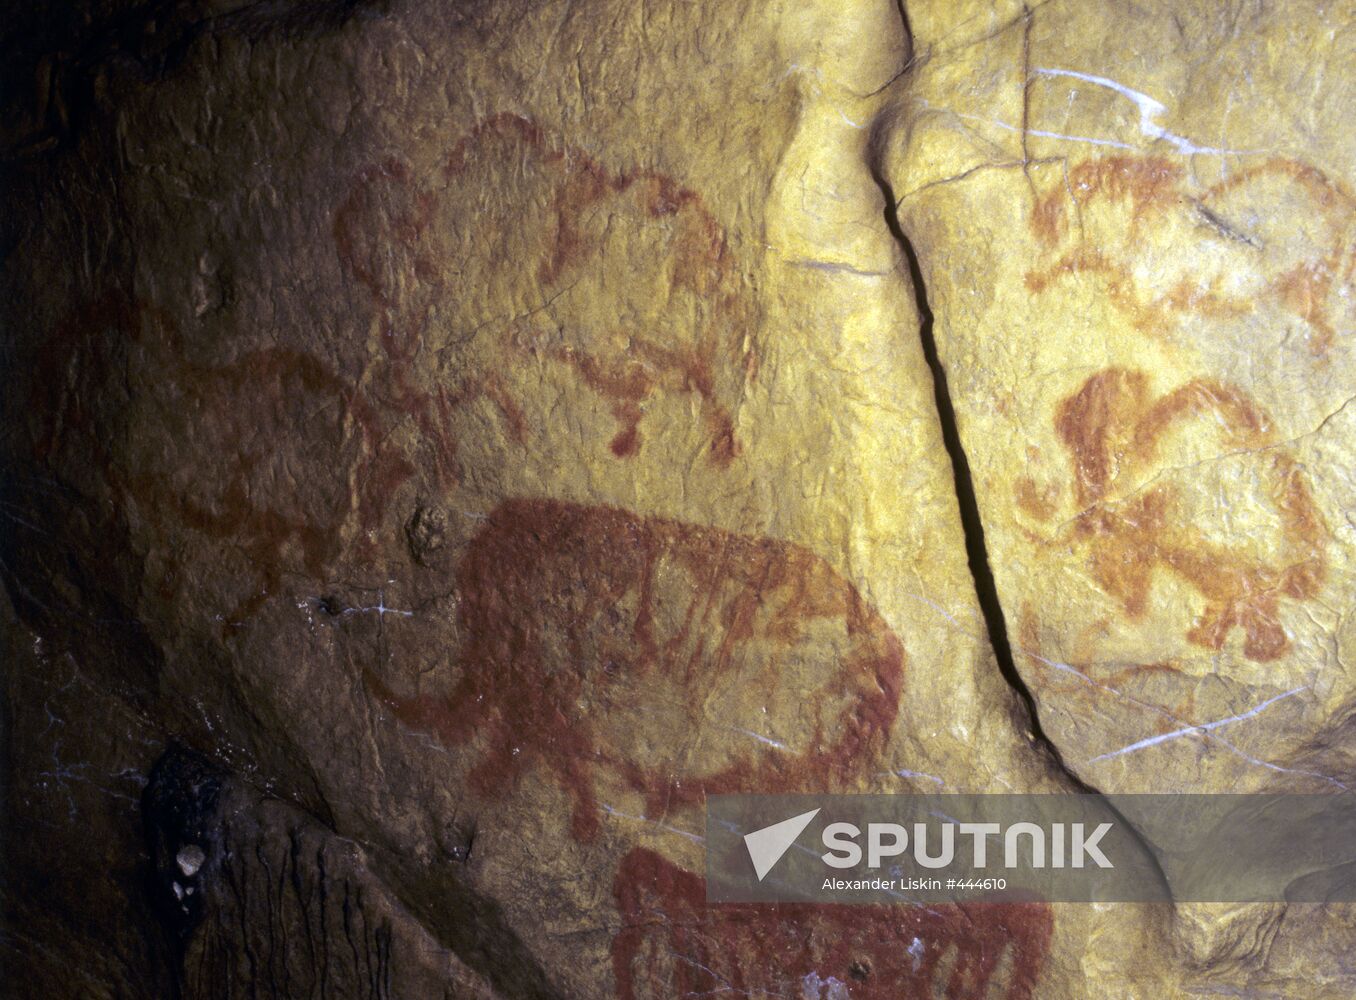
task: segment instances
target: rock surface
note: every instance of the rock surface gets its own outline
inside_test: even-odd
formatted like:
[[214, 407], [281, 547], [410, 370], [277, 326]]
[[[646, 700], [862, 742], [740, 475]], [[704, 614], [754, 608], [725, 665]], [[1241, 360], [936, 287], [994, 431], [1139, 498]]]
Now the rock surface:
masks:
[[1014, 905], [888, 912], [705, 907], [700, 836], [704, 795], [724, 791], [1185, 791], [1344, 788], [1352, 779], [1350, 629], [1353, 266], [1350, 12], [1164, 3], [1135, 16], [1118, 4], [759, 4], [127, 3], [14, 14], [3, 192], [5, 711], [5, 965], [45, 996], [660, 997], [740, 990], [751, 996], [1194, 996], [1203, 991], [1349, 997], [1350, 913], [1337, 909]]

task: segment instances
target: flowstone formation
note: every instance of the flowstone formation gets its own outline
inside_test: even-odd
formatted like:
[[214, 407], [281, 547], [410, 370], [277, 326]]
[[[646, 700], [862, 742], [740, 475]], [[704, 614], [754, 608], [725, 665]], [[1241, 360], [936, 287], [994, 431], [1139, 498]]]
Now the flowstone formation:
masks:
[[804, 4], [244, 3], [128, 3], [15, 10], [7, 34], [3, 278], [5, 683], [4, 884], [6, 977], [49, 997], [889, 997], [1351, 996], [1351, 915], [1344, 907], [995, 904], [960, 907], [707, 906], [703, 876], [703, 802], [717, 792], [1343, 791], [1353, 778], [1351, 633], [1354, 227], [1350, 13], [1327, 5], [903, 3]]

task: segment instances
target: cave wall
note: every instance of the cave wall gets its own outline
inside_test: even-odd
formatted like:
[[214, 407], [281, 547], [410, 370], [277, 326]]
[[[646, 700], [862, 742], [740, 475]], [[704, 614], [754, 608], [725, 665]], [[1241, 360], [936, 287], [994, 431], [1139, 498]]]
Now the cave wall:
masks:
[[[11, 9], [3, 193], [3, 494], [6, 967], [40, 996], [655, 997], [733, 989], [759, 996], [1188, 996], [1204, 990], [1348, 997], [1350, 915], [1343, 907], [1027, 905], [903, 914], [891, 936], [830, 913], [735, 922], [704, 902], [700, 835], [704, 796], [728, 791], [1340, 791], [1351, 782], [1351, 526], [1353, 233], [1350, 10], [1338, 5], [1043, 3], [656, 4], [140, 2]], [[917, 939], [926, 961], [896, 960]]]

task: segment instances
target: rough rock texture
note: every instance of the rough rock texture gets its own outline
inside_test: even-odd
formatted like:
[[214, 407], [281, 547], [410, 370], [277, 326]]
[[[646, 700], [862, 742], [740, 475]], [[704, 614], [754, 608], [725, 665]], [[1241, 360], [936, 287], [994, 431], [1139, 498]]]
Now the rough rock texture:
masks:
[[1140, 791], [1342, 787], [1351, 781], [1349, 646], [1352, 348], [1351, 52], [1347, 11], [1219, 5], [805, 4], [140, 3], [16, 10], [7, 32], [3, 261], [4, 453], [6, 966], [43, 996], [660, 997], [734, 991], [756, 996], [1196, 996], [1202, 991], [1349, 997], [1348, 912], [1293, 907], [706, 908], [700, 870], [703, 796], [722, 791]]
[[[1133, 47], [1108, 43], [1120, 26], [1118, 4], [1085, 4], [1071, 20], [1059, 5], [955, 21], [949, 3], [917, 9], [914, 42], [926, 53], [897, 102], [888, 171], [900, 225], [917, 256], [974, 486], [1016, 668], [1034, 694], [1045, 731], [1079, 779], [1108, 792], [1342, 790], [1351, 783], [1355, 689], [1347, 668], [1356, 638], [1347, 619], [1353, 567], [1351, 444], [1356, 429], [1356, 350], [1352, 344], [1356, 204], [1351, 185], [1354, 142], [1334, 93], [1349, 93], [1356, 61], [1329, 9], [1158, 5], [1146, 12]], [[1281, 915], [1273, 908], [1245, 908], [1223, 920], [1214, 908], [1188, 908], [1177, 915], [1187, 953], [1213, 967], [1226, 960], [1282, 973], [1283, 960], [1266, 961]], [[1342, 943], [1330, 950], [1312, 924], [1279, 929], [1306, 937], [1307, 977], [1340, 976], [1351, 927], [1349, 912], [1323, 914]]]

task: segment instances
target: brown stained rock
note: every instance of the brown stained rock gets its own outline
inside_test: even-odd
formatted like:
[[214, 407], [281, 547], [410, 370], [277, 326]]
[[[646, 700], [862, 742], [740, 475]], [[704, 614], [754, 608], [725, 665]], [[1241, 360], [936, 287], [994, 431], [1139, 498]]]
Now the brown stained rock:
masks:
[[338, 998], [451, 997], [486, 1000], [499, 996], [482, 977], [433, 939], [372, 871], [360, 846], [341, 839], [296, 808], [262, 796], [246, 782], [191, 752], [173, 745], [154, 765], [144, 800], [144, 816], [154, 871], [152, 890], [164, 921], [173, 930], [177, 945], [176, 995], [187, 997], [314, 997]]

